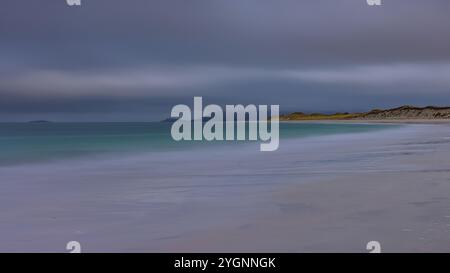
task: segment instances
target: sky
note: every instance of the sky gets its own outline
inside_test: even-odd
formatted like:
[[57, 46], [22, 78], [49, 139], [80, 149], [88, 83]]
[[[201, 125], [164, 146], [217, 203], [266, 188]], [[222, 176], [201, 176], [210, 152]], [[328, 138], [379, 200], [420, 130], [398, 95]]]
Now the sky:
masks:
[[205, 104], [280, 104], [280, 112], [350, 112], [393, 107], [407, 104], [422, 106], [433, 105], [450, 106], [450, 0], [383, 0], [383, 6], [369, 6], [364, 0], [82, 0], [82, 6], [68, 6], [65, 0], [2, 0], [0, 4], [0, 121], [23, 121], [43, 119], [55, 121], [154, 121], [169, 117], [171, 108], [178, 103], [192, 105], [194, 96], [202, 96]]

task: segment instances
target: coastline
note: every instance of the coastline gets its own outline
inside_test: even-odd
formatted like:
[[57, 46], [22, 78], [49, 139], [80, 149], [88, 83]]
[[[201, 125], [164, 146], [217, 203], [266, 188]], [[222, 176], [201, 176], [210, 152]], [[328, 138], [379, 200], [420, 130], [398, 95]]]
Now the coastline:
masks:
[[81, 241], [86, 252], [183, 252], [331, 252], [366, 252], [365, 245], [370, 240], [380, 240], [384, 252], [450, 251], [445, 238], [450, 238], [450, 190], [448, 160], [450, 149], [450, 126], [429, 124], [423, 125], [411, 125], [370, 132], [284, 140], [278, 152], [262, 154], [251, 145], [228, 149], [199, 150], [105, 161], [98, 163], [83, 160], [78, 164], [47, 164], [0, 169], [3, 179], [1, 205], [11, 209], [1, 212], [1, 251], [19, 251], [60, 252], [69, 240]]
[[[272, 194], [265, 196], [273, 202], [273, 207], [264, 207], [264, 212], [238, 226], [228, 226], [192, 234], [183, 240], [171, 245], [166, 251], [259, 252], [366, 252], [366, 243], [373, 240], [379, 241], [383, 252], [449, 252], [450, 248], [447, 242], [450, 238], [450, 192], [448, 160], [450, 149], [450, 126], [430, 125], [410, 125], [395, 132], [379, 132], [359, 138], [342, 136], [333, 138], [333, 143], [320, 143], [322, 156], [309, 154], [310, 159], [297, 161], [301, 164], [288, 169], [298, 177], [297, 183], [289, 183], [282, 185]], [[321, 166], [311, 166], [307, 162], [314, 161], [316, 156], [318, 160], [328, 160]], [[431, 132], [429, 126], [434, 126]], [[259, 242], [250, 244], [244, 242]]]
[[288, 120], [290, 121], [285, 120], [279, 121], [285, 123], [344, 123], [365, 124], [422, 124], [450, 124], [450, 119], [345, 119], [341, 120], [333, 119], [328, 120], [324, 119], [322, 120]]

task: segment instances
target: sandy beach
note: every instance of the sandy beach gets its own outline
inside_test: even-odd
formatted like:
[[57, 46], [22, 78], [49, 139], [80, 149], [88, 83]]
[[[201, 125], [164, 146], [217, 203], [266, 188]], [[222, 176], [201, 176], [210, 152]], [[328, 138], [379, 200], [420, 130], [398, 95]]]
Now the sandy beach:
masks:
[[425, 124], [450, 124], [450, 119], [357, 119], [331, 120], [324, 119], [320, 120], [303, 120], [283, 121], [280, 122], [295, 123], [327, 123], [334, 124], [332, 123], [344, 124], [348, 123], [349, 124], [418, 124], [416, 125]]
[[[299, 181], [309, 181], [305, 183], [280, 187], [271, 197], [276, 209], [269, 210], [251, 223], [232, 229], [225, 228], [215, 231], [195, 235], [184, 243], [182, 250], [186, 251], [194, 246], [199, 251], [242, 251], [319, 252], [366, 252], [366, 243], [373, 240], [381, 242], [382, 252], [450, 252], [450, 183], [448, 163], [448, 156], [450, 148], [450, 126], [415, 125], [401, 130], [389, 140], [379, 136], [371, 136], [351, 140], [344, 137], [336, 142], [325, 144], [319, 155], [308, 156], [330, 159], [327, 165], [317, 168], [294, 168], [299, 175]], [[340, 163], [331, 163], [332, 158], [336, 159], [336, 154]], [[179, 249], [178, 243], [173, 249]]]
[[449, 166], [450, 142], [450, 124], [410, 124], [375, 132], [326, 136], [312, 138], [283, 140], [277, 153], [261, 153], [251, 144], [235, 149], [219, 147], [213, 150], [201, 150], [144, 155], [91, 162], [74, 160], [71, 164], [52, 163], [1, 167], [0, 204], [4, 209], [0, 213], [0, 251], [12, 251], [65, 252], [66, 243], [73, 240], [80, 241], [85, 252], [170, 252], [175, 251], [198, 252], [367, 252], [366, 245], [369, 241], [380, 241], [383, 252], [450, 252], [450, 170]]

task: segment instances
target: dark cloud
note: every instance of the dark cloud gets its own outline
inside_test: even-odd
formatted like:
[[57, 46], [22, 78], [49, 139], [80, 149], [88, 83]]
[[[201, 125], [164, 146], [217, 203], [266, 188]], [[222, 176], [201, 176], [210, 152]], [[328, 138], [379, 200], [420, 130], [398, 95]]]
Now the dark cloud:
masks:
[[405, 103], [426, 104], [450, 104], [449, 84], [450, 60], [450, 2], [446, 0], [383, 0], [383, 7], [369, 7], [364, 0], [134, 0], [82, 0], [82, 7], [68, 7], [63, 0], [4, 0], [0, 5], [0, 112], [3, 120], [39, 115], [57, 119], [118, 119], [157, 119], [168, 114], [172, 104], [189, 101], [193, 95], [202, 95], [212, 103], [280, 103], [281, 110], [353, 111]]

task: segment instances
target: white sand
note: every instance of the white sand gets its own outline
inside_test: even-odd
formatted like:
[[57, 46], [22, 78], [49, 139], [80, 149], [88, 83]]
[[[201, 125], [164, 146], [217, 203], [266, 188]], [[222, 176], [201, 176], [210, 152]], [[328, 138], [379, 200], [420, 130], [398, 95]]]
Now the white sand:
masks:
[[81, 241], [83, 252], [104, 251], [153, 251], [302, 252], [365, 252], [366, 242], [374, 240], [380, 241], [384, 252], [433, 252], [450, 251], [450, 125], [408, 125], [403, 128], [377, 132], [282, 141], [280, 151], [272, 153], [262, 153], [253, 145], [232, 149], [219, 148], [214, 151], [179, 152], [93, 162], [89, 161], [1, 168], [0, 199], [0, 251], [52, 251], [63, 252], [67, 242], [73, 240]]

